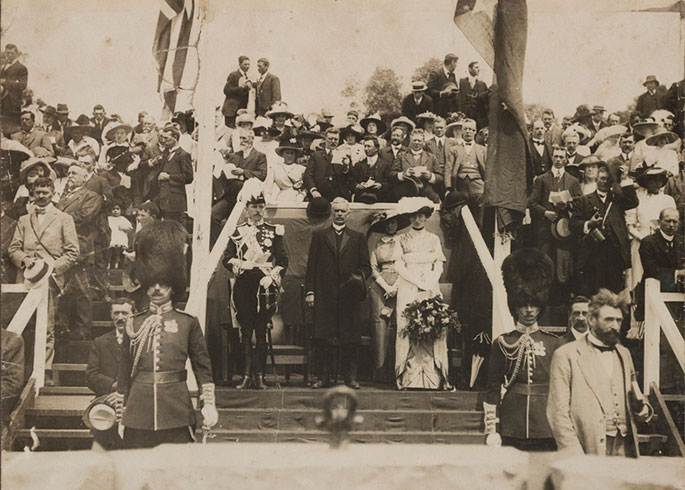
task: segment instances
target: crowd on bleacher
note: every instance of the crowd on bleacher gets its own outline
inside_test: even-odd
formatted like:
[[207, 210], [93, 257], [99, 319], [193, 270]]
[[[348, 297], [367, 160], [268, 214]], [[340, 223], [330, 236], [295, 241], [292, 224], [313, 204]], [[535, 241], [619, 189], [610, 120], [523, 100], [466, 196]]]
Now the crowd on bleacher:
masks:
[[[194, 206], [194, 176], [197, 171], [197, 125], [192, 111], [178, 112], [159, 125], [151, 115], [141, 112], [133, 125], [95, 104], [91, 117], [83, 114], [72, 120], [67, 104], [48, 105], [34, 98], [14, 45], [8, 45], [3, 55], [2, 281], [31, 281], [45, 261], [56, 279], [51, 286], [49, 350], [54, 344], [53, 333], [72, 340], [90, 339], [91, 300], [110, 300], [107, 269], [122, 267], [135, 260], [135, 235], [152, 220], [177, 221], [182, 229], [200, 210]], [[305, 116], [288, 107], [267, 59], [258, 60], [258, 76], [249, 75], [250, 59], [241, 55], [238, 68], [228, 76], [223, 106], [217, 112], [211, 239], [214, 243], [248, 181], [259, 180], [265, 204], [273, 206], [307, 202], [310, 209], [330, 209], [330, 203], [407, 203], [406, 198], [424, 198], [429, 205], [408, 211], [413, 223], [438, 208], [448, 233], [458, 233], [459, 211], [466, 205], [480, 228], [484, 226], [482, 202], [487, 164], [489, 87], [479, 77], [478, 62], [469, 63], [466, 77], [456, 79], [457, 56], [448, 53], [442, 66], [425, 80], [412, 80], [412, 91], [403, 100], [401, 114], [363, 114], [351, 108], [341, 122], [328, 108]], [[545, 253], [554, 265], [549, 302], [567, 306], [575, 296], [591, 297], [602, 288], [633, 293], [633, 310], [626, 324], [637, 339], [643, 315], [639, 291], [645, 277], [659, 277], [664, 289], [682, 287], [684, 275], [682, 245], [683, 187], [685, 151], [682, 147], [684, 82], [674, 83], [669, 90], [649, 75], [633, 113], [605, 115], [603, 106], [579, 105], [575, 114], [558, 121], [550, 108], [530, 118], [528, 140], [529, 172], [533, 182], [527, 213], [515, 234], [513, 248], [534, 247]], [[370, 290], [377, 286], [371, 322], [391, 321], [383, 301], [398, 292], [389, 281], [386, 264], [392, 262], [381, 242], [371, 252]], [[389, 238], [410, 224], [391, 214], [376, 218], [376, 230]], [[407, 231], [418, 252], [429, 243], [420, 226]], [[651, 237], [662, 237], [671, 249], [665, 262]], [[431, 271], [446, 260], [439, 249], [432, 251]], [[386, 353], [376, 348], [375, 369], [382, 370]], [[428, 387], [451, 388], [446, 380]], [[49, 218], [53, 208], [61, 211], [58, 219]], [[389, 343], [378, 334], [376, 345]]]

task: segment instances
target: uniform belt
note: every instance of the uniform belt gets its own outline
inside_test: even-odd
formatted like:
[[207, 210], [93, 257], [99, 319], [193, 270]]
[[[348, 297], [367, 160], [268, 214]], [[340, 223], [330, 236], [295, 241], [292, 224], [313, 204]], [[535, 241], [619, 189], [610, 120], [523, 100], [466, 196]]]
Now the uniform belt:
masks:
[[181, 382], [187, 380], [187, 371], [183, 370], [181, 371], [166, 371], [158, 372], [138, 371], [134, 380], [136, 382], [146, 384], [161, 384]]
[[549, 391], [549, 384], [533, 384], [515, 383], [509, 388], [508, 392], [523, 395], [534, 395], [540, 396], [542, 395], [547, 396]]

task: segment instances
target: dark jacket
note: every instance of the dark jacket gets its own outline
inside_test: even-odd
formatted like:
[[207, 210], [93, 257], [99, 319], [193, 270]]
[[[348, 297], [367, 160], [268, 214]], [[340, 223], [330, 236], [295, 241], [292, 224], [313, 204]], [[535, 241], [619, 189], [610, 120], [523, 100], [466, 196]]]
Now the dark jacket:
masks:
[[325, 150], [321, 149], [315, 151], [310, 157], [304, 174], [303, 181], [305, 186], [310, 193], [313, 189], [317, 189], [321, 193], [323, 197], [330, 201], [337, 197], [343, 197], [349, 201], [351, 198], [351, 192], [354, 182], [351, 168], [346, 169], [344, 165], [332, 164], [330, 155], [327, 155]]
[[94, 240], [97, 229], [97, 218], [102, 209], [103, 201], [101, 196], [83, 186], [70, 193], [63, 195], [59, 202], [57, 207], [62, 211], [70, 215], [73, 219], [78, 237], [79, 242], [80, 254], [79, 259], [84, 262], [89, 263], [93, 263]]
[[532, 137], [528, 139], [529, 147], [529, 153], [530, 153], [533, 171], [535, 176], [543, 174], [551, 169], [552, 165], [552, 149], [551, 145], [545, 142], [543, 154], [541, 156], [537, 150]]
[[258, 116], [264, 116], [265, 114], [275, 102], [281, 101], [281, 96], [280, 79], [268, 71], [263, 81], [257, 83], [256, 98], [256, 112]]
[[674, 277], [675, 271], [685, 268], [685, 254], [683, 250], [683, 242], [681, 236], [676, 234], [670, 244], [663, 236], [659, 229], [652, 234], [644, 238], [640, 244], [639, 253], [644, 271], [643, 278], [657, 278], [661, 283], [662, 291], [670, 291], [672, 292], [677, 290]]
[[169, 176], [169, 180], [162, 181], [158, 181], [159, 189], [159, 193], [157, 199], [158, 204], [162, 212], [183, 212], [187, 210], [185, 185], [192, 183], [193, 179], [193, 168], [190, 154], [178, 146], [172, 153], [166, 153], [163, 158], [159, 168], [159, 173], [166, 172]]
[[[545, 211], [557, 211], [554, 205], [548, 201], [551, 192], [568, 190], [573, 198], [579, 198], [582, 194], [580, 184], [578, 180], [567, 172], [563, 173], [559, 186], [557, 187], [554, 176], [551, 170], [534, 179], [533, 187], [533, 191], [528, 201], [535, 235], [537, 239], [553, 239], [549, 222], [544, 216]], [[568, 212], [564, 215], [568, 218]]]
[[17, 115], [21, 112], [22, 96], [23, 90], [27, 87], [28, 71], [26, 67], [18, 61], [16, 61], [10, 65], [3, 68], [0, 77], [5, 80], [5, 90], [1, 102], [2, 112], [7, 115]]
[[434, 106], [433, 98], [424, 94], [419, 104], [417, 104], [412, 93], [411, 93], [405, 97], [402, 103], [402, 114], [416, 123], [417, 121], [417, 116], [425, 112], [433, 112]]
[[640, 95], [637, 100], [636, 107], [636, 112], [639, 113], [642, 118], [648, 118], [654, 110], [666, 109], [666, 91], [660, 87], [658, 87], [653, 96], [647, 91]]
[[369, 167], [367, 158], [355, 164], [351, 171], [352, 173], [355, 185], [365, 182], [370, 178], [381, 185], [381, 188], [377, 190], [367, 190], [355, 188], [355, 196], [359, 196], [362, 192], [369, 192], [376, 195], [377, 201], [386, 202], [390, 200], [390, 173], [393, 161], [382, 157], [378, 153], [378, 159], [373, 167]]
[[228, 75], [226, 83], [223, 90], [225, 96], [225, 100], [222, 107], [222, 114], [225, 116], [234, 116], [238, 110], [238, 109], [247, 107], [249, 92], [249, 86], [239, 87], [239, 81], [242, 75], [240, 71], [236, 70]]
[[5, 422], [9, 420], [9, 416], [20, 395], [24, 385], [24, 342], [22, 337], [15, 333], [3, 329], [1, 335], [2, 338], [0, 379], [1, 381], [0, 391], [2, 392], [2, 402], [1, 407], [2, 421]]
[[360, 274], [365, 278], [369, 277], [371, 270], [367, 241], [361, 233], [350, 229], [346, 226], [340, 238], [340, 248], [336, 247], [336, 234], [332, 226], [317, 230], [313, 233], [309, 251], [305, 281], [305, 291], [315, 293], [312, 337], [319, 339], [328, 339], [339, 338], [342, 344], [352, 344], [359, 343], [361, 335], [361, 302], [341, 294], [341, 285], [353, 274]]
[[488, 114], [488, 97], [489, 89], [484, 81], [477, 79], [473, 88], [470, 86], [468, 76], [459, 80], [459, 109], [469, 118], [474, 119], [477, 123], [478, 129], [487, 126]]
[[427, 94], [433, 99], [434, 105], [434, 112], [439, 115], [446, 118], [449, 113], [457, 112], [459, 109], [458, 94], [451, 94], [440, 97], [440, 92], [445, 89], [446, 85], [450, 82], [454, 83], [458, 88], [458, 80], [453, 72], [451, 76], [452, 79], [447, 79], [443, 65], [438, 69], [430, 74], [427, 84]]
[[116, 382], [118, 373], [120, 356], [120, 346], [117, 342], [115, 329], [93, 340], [89, 354], [86, 372], [86, 382], [88, 387], [98, 396], [105, 395], [113, 392], [113, 384]]

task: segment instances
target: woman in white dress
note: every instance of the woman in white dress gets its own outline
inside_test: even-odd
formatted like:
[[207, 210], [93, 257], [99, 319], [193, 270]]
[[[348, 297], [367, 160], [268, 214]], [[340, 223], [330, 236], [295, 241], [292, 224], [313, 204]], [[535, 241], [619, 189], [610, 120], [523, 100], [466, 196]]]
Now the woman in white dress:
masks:
[[397, 326], [395, 370], [397, 386], [400, 391], [407, 388], [428, 389], [452, 389], [448, 381], [448, 358], [446, 336], [446, 331], [433, 342], [413, 342], [402, 334], [408, 320], [402, 315], [407, 305], [417, 300], [422, 300], [440, 295], [439, 281], [446, 259], [438, 236], [425, 230], [426, 222], [434, 210], [434, 205], [429, 199], [421, 197], [401, 198], [396, 210], [399, 215], [409, 214], [412, 227], [398, 238], [402, 253], [395, 263], [397, 274]]
[[270, 168], [264, 185], [266, 201], [271, 204], [277, 204], [303, 202], [306, 195], [303, 184], [303, 177], [306, 167], [297, 163], [297, 157], [302, 153], [302, 149], [294, 138], [287, 140], [282, 140], [280, 144], [275, 151], [280, 158], [280, 162], [275, 162]]

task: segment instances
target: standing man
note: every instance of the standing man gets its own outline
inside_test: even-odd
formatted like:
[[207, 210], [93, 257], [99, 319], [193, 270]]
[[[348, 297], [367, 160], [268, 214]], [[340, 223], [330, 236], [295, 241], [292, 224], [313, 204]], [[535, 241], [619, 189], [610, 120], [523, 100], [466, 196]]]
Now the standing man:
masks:
[[428, 95], [434, 100], [434, 112], [446, 119], [450, 113], [459, 111], [458, 102], [458, 87], [455, 72], [458, 61], [457, 55], [450, 53], [445, 56], [443, 66], [430, 74], [427, 86]]
[[438, 115], [434, 123], [433, 132], [433, 137], [427, 140], [425, 144], [426, 150], [435, 156], [442, 173], [446, 178], [445, 170], [446, 162], [449, 157], [451, 157], [457, 142], [456, 138], [451, 138], [446, 136], [446, 120]]
[[488, 372], [488, 390], [483, 404], [486, 439], [486, 444], [494, 446], [505, 445], [528, 451], [551, 451], [556, 448], [546, 413], [550, 368], [553, 353], [561, 343], [555, 335], [540, 331], [537, 320], [547, 304], [547, 295], [553, 272], [553, 265], [548, 257], [537, 249], [525, 248], [520, 249], [506, 257], [502, 265], [502, 272], [509, 308], [516, 321], [516, 329], [500, 336], [493, 341]]
[[642, 85], [648, 89], [638, 97], [636, 105], [636, 111], [642, 119], [645, 119], [651, 115], [655, 110], [666, 109], [666, 96], [665, 89], [660, 91], [660, 83], [654, 75], [648, 75]]
[[417, 196], [426, 197], [437, 203], [441, 201], [437, 190], [442, 187], [443, 175], [440, 170], [438, 162], [434, 155], [425, 150], [425, 134], [423, 130], [417, 129], [411, 133], [409, 150], [400, 154], [393, 164], [390, 175], [391, 182], [393, 186], [394, 200], [399, 201], [402, 197]]
[[553, 357], [550, 376], [549, 402], [547, 408], [547, 414], [559, 451], [564, 450], [580, 454], [639, 457], [639, 450], [635, 417], [648, 421], [654, 412], [640, 391], [629, 351], [618, 343], [620, 326], [628, 306], [625, 300], [608, 290], [602, 289], [590, 299], [588, 320], [589, 332], [575, 341], [567, 344], [558, 349]]
[[256, 359], [254, 373], [255, 388], [260, 390], [267, 389], [264, 379], [267, 351], [266, 330], [268, 322], [276, 310], [279, 290], [288, 264], [288, 260], [283, 239], [284, 229], [283, 225], [273, 225], [264, 221], [265, 199], [261, 192], [256, 195], [249, 196], [246, 202], [247, 220], [236, 228], [228, 243], [222, 264], [236, 276], [232, 294], [236, 310], [236, 317], [240, 325], [241, 343], [243, 350], [243, 377], [236, 389], [243, 390], [251, 385], [252, 349], [252, 337], [254, 332], [256, 339]]
[[680, 222], [680, 214], [676, 208], [664, 208], [659, 215], [659, 229], [641, 241], [639, 251], [644, 271], [643, 278], [656, 278], [661, 282], [661, 291], [676, 291], [684, 286], [685, 278], [685, 255], [682, 236], [677, 233]]
[[86, 188], [85, 184], [88, 176], [87, 170], [77, 162], [73, 162], [68, 170], [67, 179], [68, 189], [61, 198], [58, 204], [59, 209], [72, 217], [75, 225], [79, 243], [80, 255], [78, 262], [72, 269], [72, 273], [59, 305], [60, 315], [60, 327], [70, 332], [71, 340], [90, 340], [91, 314], [91, 294], [88, 276], [88, 271], [94, 264], [94, 243], [96, 231], [96, 219], [101, 211], [103, 204], [102, 196]]
[[98, 143], [102, 145], [102, 134], [105, 128], [111, 121], [106, 117], [106, 113], [104, 107], [100, 104], [96, 104], [93, 108], [92, 112], [93, 116], [90, 120], [93, 126], [95, 127], [94, 136]]
[[252, 82], [248, 79], [247, 72], [250, 67], [250, 59], [246, 56], [238, 57], [239, 69], [229, 74], [223, 90], [225, 96], [225, 100], [222, 109], [226, 127], [235, 128], [235, 120], [238, 110], [247, 108], [249, 95], [249, 91], [252, 87]]
[[556, 124], [553, 110], [549, 108], [545, 108], [542, 112], [541, 118], [545, 129], [545, 134], [544, 138], [546, 143], [550, 146], [558, 145], [562, 144], [562, 135], [563, 131], [561, 127]]
[[427, 112], [432, 112], [434, 109], [434, 103], [432, 98], [425, 93], [427, 89], [426, 83], [421, 80], [412, 80], [412, 93], [406, 96], [402, 103], [402, 114], [416, 123], [418, 115]]
[[180, 136], [180, 131], [171, 125], [163, 128], [161, 141], [165, 149], [158, 168], [159, 172], [157, 176], [158, 186], [158, 192], [156, 200], [162, 214], [162, 218], [181, 222], [187, 206], [185, 186], [193, 182], [193, 167], [190, 154], [181, 148], [179, 144]]
[[48, 177], [37, 178], [33, 185], [34, 201], [29, 213], [19, 217], [12, 240], [8, 248], [8, 255], [18, 270], [16, 282], [23, 283], [23, 273], [25, 269], [33, 267], [38, 259], [52, 263], [54, 270], [50, 283], [48, 309], [47, 341], [46, 350], [46, 369], [51, 369], [54, 356], [55, 302], [66, 285], [66, 275], [79, 258], [79, 241], [73, 219], [70, 215], [57, 209], [52, 203], [54, 192], [54, 182]]
[[582, 239], [577, 256], [578, 289], [575, 293], [590, 296], [603, 287], [618, 292], [624, 288], [624, 271], [630, 267], [630, 252], [628, 232], [625, 220], [625, 210], [636, 208], [639, 202], [632, 179], [627, 178], [619, 183], [614, 184], [614, 178], [605, 163], [601, 162], [597, 176], [597, 190], [590, 194], [583, 196], [574, 203], [570, 225], [571, 230]]
[[196, 417], [186, 382], [186, 361], [190, 360], [200, 393], [199, 399], [202, 404], [203, 425], [209, 427], [215, 425], [218, 419], [210, 361], [203, 333], [197, 318], [175, 309], [172, 303], [184, 294], [186, 288], [184, 244], [186, 236], [180, 224], [173, 221], [158, 221], [143, 227], [136, 237], [136, 258], [133, 274], [147, 293], [150, 302], [149, 309], [134, 316], [125, 328], [117, 379], [117, 413], [124, 413], [120, 423], [124, 426], [123, 439], [125, 449], [150, 448], [163, 443], [188, 443], [194, 440]]
[[257, 68], [260, 76], [257, 81], [256, 92], [256, 112], [257, 116], [264, 116], [274, 103], [281, 101], [281, 96], [280, 79], [269, 71], [270, 63], [268, 59], [264, 58], [260, 58], [257, 63]]
[[351, 190], [353, 186], [353, 176], [351, 170], [351, 163], [348, 158], [340, 161], [334, 161], [334, 151], [338, 146], [340, 134], [337, 128], [328, 128], [325, 133], [324, 148], [315, 150], [309, 158], [303, 180], [305, 186], [313, 198], [323, 197], [330, 202], [337, 197], [342, 197], [346, 200], [351, 198]]
[[543, 121], [539, 119], [533, 122], [533, 127], [532, 134], [529, 140], [531, 160], [532, 160], [532, 165], [535, 176], [541, 175], [548, 171], [551, 167], [552, 146], [545, 141], [545, 127]]
[[589, 299], [584, 296], [575, 296], [571, 302], [567, 326], [567, 331], [564, 335], [560, 337], [563, 343], [568, 343], [580, 339], [587, 332], [588, 326], [587, 320], [589, 311]]
[[366, 279], [371, 271], [367, 240], [361, 233], [347, 228], [346, 220], [349, 215], [349, 201], [338, 197], [332, 201], [333, 226], [314, 231], [309, 251], [305, 282], [305, 301], [309, 308], [313, 308], [313, 337], [320, 373], [320, 379], [311, 386], [315, 389], [329, 387], [332, 362], [335, 357], [335, 346], [340, 347], [340, 364], [344, 372], [346, 385], [354, 389], [360, 389], [357, 380], [357, 362], [358, 348], [361, 336], [361, 304], [366, 294]]
[[468, 76], [459, 80], [459, 108], [467, 117], [476, 121], [478, 129], [488, 126], [488, 88], [485, 82], [478, 78], [480, 70], [479, 62], [473, 61], [468, 64]]
[[0, 109], [3, 116], [8, 116], [18, 122], [22, 103], [22, 91], [27, 88], [28, 74], [28, 70], [22, 63], [18, 61], [19, 54], [18, 49], [15, 44], [7, 44], [3, 53], [3, 64], [0, 73]]

